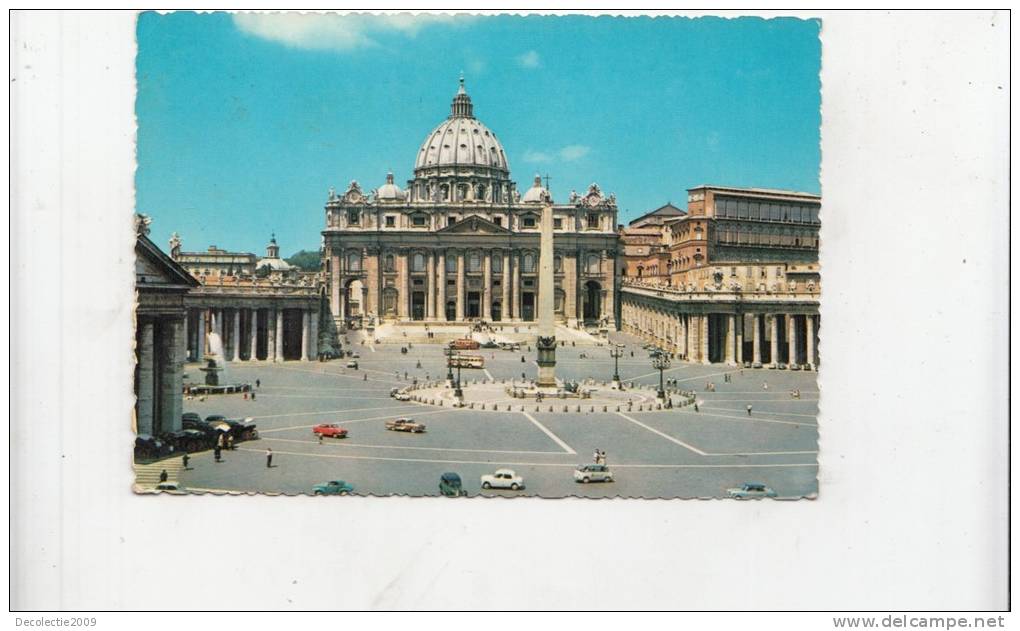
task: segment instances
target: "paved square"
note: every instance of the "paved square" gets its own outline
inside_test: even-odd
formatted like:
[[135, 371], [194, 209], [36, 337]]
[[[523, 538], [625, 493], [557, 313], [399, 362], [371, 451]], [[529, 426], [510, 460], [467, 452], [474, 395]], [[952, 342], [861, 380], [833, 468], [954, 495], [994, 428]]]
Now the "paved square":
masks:
[[[351, 483], [357, 494], [438, 495], [439, 476], [449, 470], [460, 474], [469, 495], [627, 497], [722, 497], [728, 488], [749, 481], [766, 483], [782, 497], [810, 496], [817, 492], [817, 391], [815, 373], [677, 363], [664, 374], [682, 389], [697, 391], [698, 409], [650, 410], [648, 406], [590, 411], [584, 401], [568, 401], [569, 412], [562, 412], [563, 401], [541, 407], [501, 397], [499, 411], [444, 407], [392, 399], [390, 389], [445, 376], [445, 360], [441, 345], [414, 345], [405, 356], [395, 344], [353, 345], [361, 355], [358, 369], [345, 368], [346, 361], [269, 364], [236, 363], [228, 366], [230, 380], [261, 382], [255, 401], [236, 394], [185, 400], [184, 411], [256, 419], [261, 439], [243, 443], [216, 464], [211, 452], [192, 453], [190, 467], [177, 475], [188, 489], [296, 494], [310, 493], [314, 484], [338, 478]], [[608, 347], [566, 346], [557, 349], [557, 375], [565, 379], [609, 380], [614, 370]], [[483, 349], [485, 369], [462, 371], [466, 390], [477, 380], [533, 378], [536, 374], [535, 353]], [[628, 344], [618, 366], [622, 379], [639, 387], [657, 387], [659, 375], [638, 343], [628, 336], [614, 334], [613, 339]], [[576, 465], [590, 463], [595, 449], [605, 450], [616, 481], [609, 484], [578, 484], [571, 475]], [[505, 466], [525, 477], [525, 491], [482, 491], [478, 478]], [[427, 425], [427, 433], [414, 434], [386, 431], [385, 420], [407, 415]], [[338, 422], [350, 431], [348, 438], [317, 440], [310, 428], [322, 422]], [[265, 467], [265, 449], [273, 449], [273, 468]]]

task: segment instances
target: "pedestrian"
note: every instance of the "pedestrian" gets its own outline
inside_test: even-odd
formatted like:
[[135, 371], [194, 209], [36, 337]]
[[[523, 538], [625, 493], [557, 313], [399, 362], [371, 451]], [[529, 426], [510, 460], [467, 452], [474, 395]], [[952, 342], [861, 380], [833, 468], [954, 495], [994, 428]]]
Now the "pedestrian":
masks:
[[593, 457], [594, 461], [597, 464], [599, 462], [600, 452], [597, 448], [594, 451]]
[[189, 465], [190, 457], [187, 453], [185, 453], [182, 459], [183, 466], [185, 470], [188, 470]]
[[695, 401], [694, 406], [694, 408], [695, 412], [699, 412], [699, 406], [697, 401]]
[[256, 397], [256, 395], [254, 391], [251, 394], [251, 400], [254, 401], [255, 401]]
[[221, 462], [221, 447], [218, 443], [214, 448], [214, 454], [215, 460], [217, 463]]
[[363, 381], [367, 381], [367, 374], [366, 372], [363, 376]]
[[319, 433], [321, 434], [318, 434], [318, 441], [320, 445], [323, 444], [323, 434]]
[[257, 378], [256, 381], [256, 387], [259, 388], [260, 386], [260, 379]]
[[226, 444], [227, 442], [227, 449], [232, 451], [233, 449], [234, 451], [234, 438], [232, 434], [228, 434]]
[[217, 438], [217, 442], [216, 446], [221, 449], [223, 448], [224, 444], [224, 437], [223, 433], [219, 433]]
[[163, 469], [160, 474], [159, 479], [160, 483], [167, 482], [168, 478], [168, 473], [166, 469]]
[[752, 415], [752, 405], [750, 404], [748, 404], [746, 408], [747, 412], [747, 415], [750, 416]]
[[768, 390], [768, 386], [767, 382], [763, 382], [762, 386], [763, 390], [767, 391]]
[[524, 372], [521, 373], [521, 378], [522, 380], [526, 380], [526, 373]]
[[525, 363], [525, 357], [522, 355], [520, 359], [521, 363]]
[[271, 448], [267, 448], [266, 455], [266, 467], [268, 468], [272, 468], [272, 462], [273, 454]]
[[243, 395], [243, 399], [246, 400], [248, 399], [248, 394], [246, 390]]

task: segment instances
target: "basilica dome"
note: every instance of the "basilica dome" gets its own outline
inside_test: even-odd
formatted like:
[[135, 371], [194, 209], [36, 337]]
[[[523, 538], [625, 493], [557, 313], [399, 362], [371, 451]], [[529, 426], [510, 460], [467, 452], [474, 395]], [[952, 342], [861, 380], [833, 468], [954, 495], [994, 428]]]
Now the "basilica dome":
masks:
[[521, 201], [525, 203], [538, 203], [548, 201], [552, 201], [549, 192], [542, 186], [541, 177], [542, 176], [536, 175], [534, 179], [532, 187], [526, 191]]
[[403, 201], [405, 198], [405, 193], [394, 182], [393, 172], [389, 172], [386, 177], [386, 183], [379, 188], [376, 192], [376, 199], [382, 201]]
[[464, 87], [464, 81], [462, 77], [458, 91], [452, 103], [450, 116], [429, 133], [416, 156], [415, 171], [450, 166], [494, 169], [509, 174], [509, 167], [503, 147], [493, 132], [473, 115], [473, 107]]

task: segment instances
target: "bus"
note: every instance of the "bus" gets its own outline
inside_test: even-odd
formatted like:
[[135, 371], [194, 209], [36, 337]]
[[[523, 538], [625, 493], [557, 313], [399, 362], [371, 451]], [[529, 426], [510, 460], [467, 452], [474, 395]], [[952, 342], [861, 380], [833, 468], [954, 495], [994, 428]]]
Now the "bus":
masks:
[[452, 356], [450, 360], [450, 364], [452, 368], [473, 369], [480, 369], [484, 368], [484, 358], [478, 355], [458, 354]]
[[461, 338], [450, 342], [449, 347], [458, 350], [476, 350], [480, 348], [480, 343], [474, 339], [468, 338]]

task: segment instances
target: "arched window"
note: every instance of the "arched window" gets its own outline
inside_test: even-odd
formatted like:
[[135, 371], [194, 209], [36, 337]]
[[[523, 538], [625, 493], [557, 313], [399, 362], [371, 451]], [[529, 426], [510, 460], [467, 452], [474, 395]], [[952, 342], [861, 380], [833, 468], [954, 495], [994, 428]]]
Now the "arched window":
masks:
[[492, 272], [497, 274], [502, 273], [503, 267], [502, 255], [497, 251], [492, 257], [491, 266]]
[[445, 261], [446, 271], [449, 273], [455, 273], [457, 270], [457, 256], [453, 254], [447, 254]]
[[360, 253], [352, 252], [347, 254], [347, 269], [350, 271], [360, 271], [361, 267], [361, 258]]
[[450, 192], [448, 184], [442, 184], [440, 187], [440, 199], [443, 201], [449, 201], [449, 196]]
[[522, 261], [522, 268], [525, 273], [534, 273], [535, 269], [535, 257], [531, 252], [524, 254]]
[[485, 200], [486, 196], [486, 186], [482, 184], [477, 186], [476, 193], [476, 199], [481, 200]]
[[412, 256], [412, 272], [425, 272], [425, 256], [421, 253], [414, 253]]
[[395, 269], [395, 260], [393, 254], [389, 254], [385, 256], [384, 263], [384, 270], [388, 272], [393, 272]]
[[562, 272], [562, 256], [554, 256], [554, 273], [558, 273]]
[[596, 254], [588, 254], [586, 261], [586, 271], [589, 273], [600, 273], [600, 257]]
[[482, 265], [482, 261], [480, 253], [476, 251], [469, 252], [468, 261], [468, 272], [477, 272], [481, 271]]
[[561, 289], [556, 289], [554, 293], [554, 312], [561, 314], [564, 312], [565, 302], [565, 292]]

